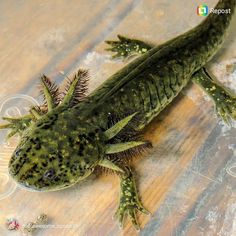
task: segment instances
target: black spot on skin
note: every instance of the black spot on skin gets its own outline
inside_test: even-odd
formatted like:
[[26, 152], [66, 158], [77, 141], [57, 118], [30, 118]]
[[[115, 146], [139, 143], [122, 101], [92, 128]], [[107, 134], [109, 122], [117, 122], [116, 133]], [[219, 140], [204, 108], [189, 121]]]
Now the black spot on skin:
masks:
[[61, 178], [57, 177], [53, 180], [57, 182], [61, 180], [59, 179]]
[[95, 133], [91, 132], [88, 134], [89, 138], [94, 138], [95, 137]]
[[43, 183], [43, 178], [41, 176], [38, 180], [39, 183]]
[[70, 137], [68, 137], [68, 140], [71, 144], [73, 141], [74, 140]]
[[37, 144], [35, 143], [39, 142], [39, 138], [37, 137], [35, 138], [31, 138], [30, 141], [31, 142], [34, 144]]
[[26, 152], [27, 154], [31, 149], [31, 147], [29, 147], [25, 150]]
[[34, 164], [31, 169], [34, 170], [37, 168], [37, 164]]
[[46, 162], [42, 162], [42, 166], [45, 167], [47, 167], [47, 163]]
[[46, 125], [44, 125], [40, 128], [44, 129], [48, 129], [52, 126], [50, 125], [44, 124]]
[[38, 150], [41, 148], [41, 144], [39, 143], [38, 142], [35, 146], [35, 149]]
[[63, 158], [62, 154], [59, 150], [58, 154], [58, 158], [61, 159]]
[[20, 166], [18, 162], [15, 166], [16, 171]]
[[71, 170], [72, 172], [76, 172], [78, 169], [78, 165], [73, 165], [71, 168]]
[[58, 157], [59, 163], [62, 163], [63, 161], [63, 156], [59, 153], [58, 152]]
[[22, 175], [20, 179], [22, 180], [20, 181], [22, 181], [26, 180], [26, 176], [24, 175]]
[[54, 159], [55, 161], [56, 157], [57, 156], [49, 156], [49, 159], [47, 159], [51, 162], [53, 162]]
[[87, 137], [86, 134], [83, 134], [79, 135], [79, 140], [86, 140]]
[[68, 137], [68, 142], [70, 147], [73, 148], [74, 146], [74, 140], [70, 137]]
[[30, 172], [27, 176], [27, 178], [33, 178], [33, 176]]
[[84, 153], [80, 150], [77, 152], [78, 156], [82, 156], [83, 154]]
[[80, 166], [79, 165], [79, 170], [82, 172], [84, 169]]
[[80, 151], [83, 152], [84, 150], [84, 145], [81, 144], [80, 147]]
[[108, 129], [102, 128], [101, 129], [102, 133], [103, 132], [107, 130]]

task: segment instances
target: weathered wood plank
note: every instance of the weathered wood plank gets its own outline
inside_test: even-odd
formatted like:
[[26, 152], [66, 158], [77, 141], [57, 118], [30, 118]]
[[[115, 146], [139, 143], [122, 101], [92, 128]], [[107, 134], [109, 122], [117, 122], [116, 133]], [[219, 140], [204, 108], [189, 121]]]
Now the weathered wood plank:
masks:
[[[43, 72], [59, 83], [63, 80], [60, 70], [69, 75], [75, 73], [78, 68], [83, 67], [89, 68], [91, 73], [90, 92], [125, 64], [121, 61], [111, 61], [105, 49], [104, 40], [114, 38], [117, 33], [154, 42], [161, 43], [195, 26], [204, 18], [196, 15], [196, 6], [203, 2], [187, 1], [141, 0], [127, 0], [123, 1], [113, 0], [97, 1], [74, 0], [44, 1], [16, 1], [0, 1], [0, 73], [1, 77], [0, 98], [0, 114], [25, 112], [24, 108], [33, 102], [32, 97], [38, 101], [37, 78]], [[212, 105], [195, 85], [189, 87], [156, 119], [147, 127], [145, 137], [153, 142], [154, 148], [142, 158], [134, 161], [140, 191], [144, 205], [153, 213], [152, 217], [138, 215], [143, 228], [139, 235], [221, 235], [234, 236], [236, 231], [234, 221], [236, 216], [235, 205], [235, 180], [234, 169], [236, 128], [229, 130], [220, 124], [214, 114]], [[14, 182], [7, 177], [7, 162], [16, 143], [16, 138], [7, 144], [3, 142], [6, 132], [0, 131], [0, 235], [13, 235], [5, 227], [6, 218], [12, 216], [18, 218], [21, 224], [34, 220], [41, 212], [47, 213], [55, 227], [41, 230], [37, 235], [138, 235], [128, 221], [123, 231], [119, 229], [118, 224], [112, 218], [118, 204], [119, 182], [117, 176], [91, 176], [87, 181], [62, 191], [46, 193], [30, 192], [15, 186]], [[236, 43], [234, 30], [236, 23], [234, 18], [233, 26], [224, 48], [213, 61], [210, 66], [217, 77], [234, 86], [236, 58], [235, 51]], [[208, 7], [213, 6], [217, 0], [207, 0]]]

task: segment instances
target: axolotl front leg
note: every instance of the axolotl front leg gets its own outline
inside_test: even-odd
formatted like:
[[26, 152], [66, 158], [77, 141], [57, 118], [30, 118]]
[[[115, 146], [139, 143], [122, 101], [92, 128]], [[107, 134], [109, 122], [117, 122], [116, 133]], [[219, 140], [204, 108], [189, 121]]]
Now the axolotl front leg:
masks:
[[104, 41], [111, 46], [105, 50], [110, 51], [116, 53], [111, 57], [114, 58], [121, 58], [126, 59], [132, 56], [139, 55], [143, 54], [149, 50], [153, 47], [151, 44], [144, 42], [140, 40], [135, 39], [131, 39], [120, 35], [118, 35], [118, 40], [110, 41], [112, 40]]
[[[151, 143], [144, 141], [138, 141], [133, 140], [133, 141], [117, 143], [107, 144], [106, 147], [106, 156], [99, 162], [99, 166], [101, 166], [111, 170], [118, 174], [120, 178], [120, 197], [119, 206], [115, 214], [115, 215], [118, 220], [121, 227], [123, 227], [125, 216], [128, 215], [132, 223], [137, 230], [141, 229], [140, 228], [136, 217], [137, 211], [141, 211], [142, 213], [149, 214], [149, 213], [143, 206], [140, 200], [136, 186], [134, 178], [134, 172], [124, 159], [124, 155], [121, 154], [130, 149], [134, 150], [138, 150], [139, 147], [146, 148], [151, 147]], [[105, 135], [107, 140], [111, 140], [116, 136], [120, 134], [120, 131], [124, 129], [132, 120], [136, 113], [131, 115], [124, 118], [105, 131]], [[121, 141], [124, 138], [120, 137]], [[139, 139], [141, 137], [136, 137]]]
[[133, 225], [134, 225], [135, 229], [139, 231], [140, 227], [138, 223], [136, 215], [138, 210], [139, 211], [145, 214], [150, 215], [149, 211], [144, 208], [140, 200], [136, 186], [135, 180], [134, 178], [134, 174], [130, 167], [126, 166], [124, 169], [124, 171], [120, 176], [120, 199], [119, 206], [115, 214], [115, 217], [117, 217], [121, 227], [123, 227], [125, 215], [127, 214], [130, 218]]

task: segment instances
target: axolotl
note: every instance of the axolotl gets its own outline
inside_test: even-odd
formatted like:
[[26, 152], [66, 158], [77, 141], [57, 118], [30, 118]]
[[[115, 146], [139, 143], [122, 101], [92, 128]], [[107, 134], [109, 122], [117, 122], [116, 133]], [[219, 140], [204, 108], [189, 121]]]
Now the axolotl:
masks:
[[119, 175], [121, 182], [120, 200], [116, 215], [121, 225], [123, 225], [125, 215], [128, 215], [136, 229], [140, 229], [136, 216], [138, 211], [148, 214], [148, 210], [143, 207], [135, 183], [134, 172], [129, 160], [144, 150], [152, 146], [150, 142], [142, 138], [142, 131], [163, 109], [167, 107], [188, 83], [192, 81], [200, 86], [211, 98], [215, 104], [217, 114], [227, 123], [232, 119], [236, 119], [236, 97], [225, 88], [208, 73], [205, 67], [222, 45], [236, 5], [236, 0], [220, 0], [214, 9], [230, 9], [229, 14], [217, 14], [212, 12], [199, 25], [187, 32], [158, 46], [119, 35], [118, 40], [106, 42], [111, 46], [109, 50], [116, 53], [114, 57], [126, 58], [132, 55], [139, 56], [112, 76], [93, 92], [86, 97], [88, 82], [88, 71], [80, 69], [69, 81], [63, 91], [44, 74], [41, 78], [41, 88], [45, 101], [42, 105], [32, 107], [27, 115], [20, 117], [4, 117], [8, 123], [1, 126], [0, 128], [10, 128], [9, 137], [19, 133], [20, 140], [9, 162], [9, 173], [17, 183], [31, 189], [42, 191], [60, 190], [73, 185], [86, 178], [96, 170], [111, 170]]

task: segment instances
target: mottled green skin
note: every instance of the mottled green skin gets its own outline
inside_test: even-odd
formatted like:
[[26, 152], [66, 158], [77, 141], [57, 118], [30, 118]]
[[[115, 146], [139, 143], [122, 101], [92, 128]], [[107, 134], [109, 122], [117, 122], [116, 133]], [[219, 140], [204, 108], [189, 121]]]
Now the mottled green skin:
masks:
[[[214, 56], [222, 43], [236, 4], [236, 0], [221, 0], [215, 8], [231, 8], [231, 14], [219, 15], [211, 14], [200, 25], [186, 33], [159, 46], [153, 48], [149, 45], [137, 40], [127, 40], [121, 37], [117, 43], [109, 41], [117, 55], [125, 57], [137, 53], [145, 53], [110, 78], [84, 101], [80, 102], [76, 105], [71, 106], [75, 90], [72, 85], [65, 102], [56, 103], [57, 90], [45, 79], [44, 84], [50, 84], [51, 90], [44, 86], [44, 91], [48, 104], [48, 113], [41, 115], [34, 110], [30, 126], [27, 116], [27, 124], [21, 121], [20, 130], [15, 124], [9, 124], [1, 127], [12, 127], [22, 133], [21, 141], [13, 155], [9, 164], [9, 172], [17, 182], [27, 187], [42, 191], [56, 190], [70, 186], [90, 175], [97, 166], [103, 166], [121, 172], [121, 193], [120, 204], [116, 214], [121, 224], [127, 212], [137, 229], [138, 226], [135, 214], [135, 209], [147, 213], [140, 203], [131, 171], [121, 164], [122, 156], [114, 159], [108, 155], [114, 146], [107, 151], [109, 146], [118, 141], [107, 136], [112, 136], [111, 132], [106, 132], [111, 121], [115, 116], [123, 120], [122, 130], [126, 130], [125, 118], [134, 113], [136, 117], [136, 121], [132, 125], [135, 130], [139, 131], [144, 127], [168, 105], [180, 92], [185, 85], [192, 79], [203, 87], [218, 105], [224, 108], [220, 110], [220, 116], [225, 112], [233, 118], [236, 118], [234, 101], [229, 94], [219, 86], [215, 86], [214, 82], [202, 71], [203, 66]], [[121, 144], [127, 141], [119, 138]], [[118, 149], [125, 146], [117, 145]], [[231, 109], [231, 113], [226, 110]]]
[[193, 74], [206, 64], [213, 56], [222, 44], [226, 32], [236, 3], [232, 0], [227, 1], [220, 1], [217, 8], [231, 8], [231, 15], [209, 15], [206, 20], [194, 29], [186, 33], [159, 46], [153, 48], [114, 75], [91, 95], [87, 103], [80, 104], [75, 112], [79, 115], [84, 112], [88, 119], [93, 119], [101, 127], [106, 127], [108, 117], [107, 113], [116, 114], [123, 114], [135, 112], [139, 111], [139, 130], [146, 125], [176, 97], [182, 89], [190, 80]]
[[[30, 128], [26, 131], [12, 157], [9, 164], [9, 172], [20, 184], [38, 190], [55, 190], [69, 186], [77, 182], [92, 173], [100, 158], [104, 156], [105, 148], [103, 141], [104, 137], [103, 133], [97, 128], [91, 125], [90, 123], [83, 120], [81, 121], [79, 117], [75, 120], [71, 118], [71, 114], [69, 110], [55, 109], [30, 126]], [[52, 168], [56, 172], [52, 178], [46, 178], [45, 173]]]
[[[30, 126], [23, 134], [20, 144], [14, 153], [9, 165], [9, 172], [20, 184], [39, 190], [54, 190], [71, 185], [90, 174], [99, 161], [105, 158], [105, 146], [106, 140], [102, 132], [107, 128], [110, 115], [124, 116], [138, 111], [137, 131], [141, 129], [146, 125], [177, 96], [182, 89], [188, 82], [194, 73], [206, 64], [210, 60], [222, 43], [232, 15], [221, 15], [211, 14], [200, 25], [186, 33], [159, 46], [153, 48], [118, 72], [93, 93], [86, 100], [71, 108], [63, 107], [55, 108]], [[232, 14], [236, 1], [232, 0], [218, 2], [217, 8], [231, 8]], [[43, 178], [46, 172], [52, 168], [56, 171], [52, 179]]]

